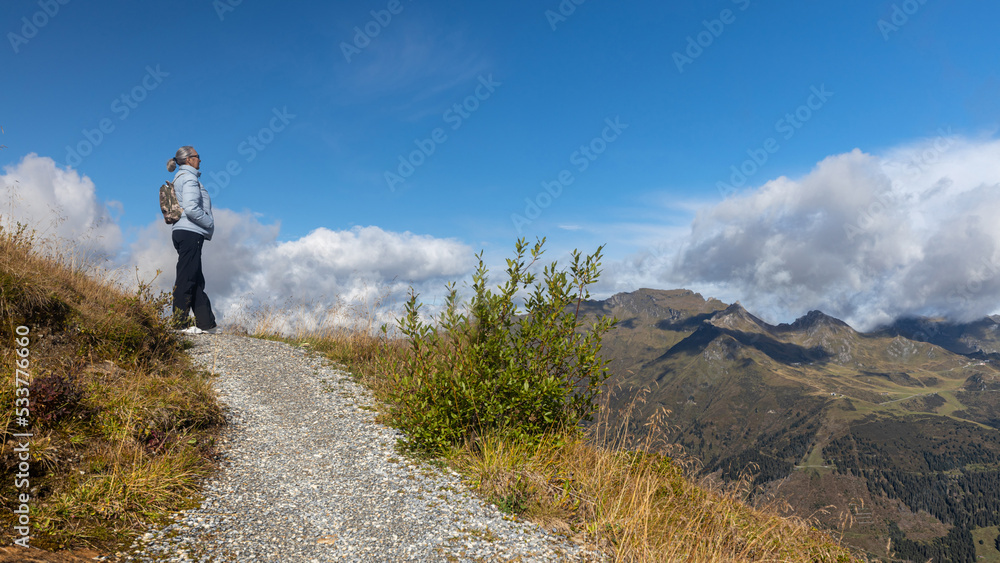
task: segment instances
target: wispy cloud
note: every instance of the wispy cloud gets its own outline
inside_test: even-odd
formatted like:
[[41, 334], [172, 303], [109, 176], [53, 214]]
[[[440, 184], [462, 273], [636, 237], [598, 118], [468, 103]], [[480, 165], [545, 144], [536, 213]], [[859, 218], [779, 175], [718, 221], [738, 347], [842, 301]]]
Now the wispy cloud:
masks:
[[445, 97], [457, 89], [464, 88], [480, 74], [490, 70], [491, 63], [482, 53], [481, 47], [462, 30], [442, 30], [438, 24], [425, 20], [417, 15], [404, 12], [360, 54], [349, 64], [338, 64], [335, 71], [336, 81], [334, 86], [349, 103], [366, 102], [374, 98], [386, 98], [390, 100], [389, 111], [403, 116], [403, 120], [414, 121], [440, 111], [440, 98]]

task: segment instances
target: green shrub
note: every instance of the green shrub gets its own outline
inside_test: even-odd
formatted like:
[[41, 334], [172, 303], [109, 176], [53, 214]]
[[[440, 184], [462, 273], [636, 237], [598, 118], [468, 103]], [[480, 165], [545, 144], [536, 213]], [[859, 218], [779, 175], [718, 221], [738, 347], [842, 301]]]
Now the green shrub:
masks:
[[[540, 259], [545, 238], [537, 242], [530, 251], [530, 262], [526, 262], [527, 245], [523, 239], [517, 241], [515, 258], [507, 260], [507, 281], [494, 291], [487, 288], [488, 275], [480, 252], [478, 269], [473, 277], [474, 297], [462, 314], [454, 284], [450, 284], [445, 307], [434, 325], [420, 320], [416, 293], [411, 292], [399, 325], [413, 347], [402, 371], [394, 377], [390, 400], [394, 405], [391, 420], [408, 435], [410, 449], [434, 455], [485, 432], [496, 432], [531, 441], [548, 432], [570, 428], [592, 417], [598, 392], [608, 376], [606, 362], [599, 357], [602, 336], [618, 322], [604, 317], [586, 329], [579, 314], [581, 302], [589, 297], [588, 286], [598, 280], [602, 246], [594, 254], [584, 257], [574, 250], [569, 271], [559, 271], [555, 262], [545, 268], [541, 280], [527, 270]], [[520, 291], [531, 291], [525, 298], [523, 315], [515, 302]]]

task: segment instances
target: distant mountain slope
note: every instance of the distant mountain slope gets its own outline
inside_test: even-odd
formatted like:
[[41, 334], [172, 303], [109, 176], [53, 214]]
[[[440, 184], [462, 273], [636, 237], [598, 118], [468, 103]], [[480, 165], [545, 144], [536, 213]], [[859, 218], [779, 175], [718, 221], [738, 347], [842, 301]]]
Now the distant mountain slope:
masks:
[[1000, 360], [1000, 316], [994, 316], [963, 324], [949, 322], [943, 319], [909, 318], [901, 319], [886, 327], [880, 329], [877, 333], [904, 337], [913, 340], [932, 343], [955, 353]]
[[614, 372], [626, 373], [658, 355], [690, 334], [717, 311], [725, 309], [726, 305], [718, 300], [705, 300], [701, 295], [688, 290], [661, 290], [641, 289], [635, 292], [617, 294], [605, 301], [587, 301], [581, 309], [581, 314], [618, 316], [620, 323], [613, 340], [616, 353], [611, 356]]
[[814, 310], [790, 324], [770, 325], [744, 309], [685, 290], [641, 290], [586, 304], [587, 315], [615, 315], [623, 322], [604, 339], [603, 355], [610, 360], [617, 392], [611, 400], [612, 411], [623, 414], [637, 391], [647, 389], [643, 402], [634, 406], [628, 426], [637, 435], [657, 409], [669, 409], [672, 432], [666, 437], [702, 459], [705, 472], [731, 479], [750, 469], [758, 482], [790, 502], [800, 513], [809, 514], [830, 503], [838, 506], [820, 517], [833, 528], [846, 517], [855, 523], [845, 536], [854, 544], [886, 557], [889, 540], [897, 556], [923, 560], [951, 551], [957, 555], [945, 560], [975, 561], [971, 531], [1000, 524], [1000, 376], [992, 358], [1000, 349], [996, 319], [988, 318], [964, 325], [914, 318], [871, 333], [860, 333], [838, 319]]

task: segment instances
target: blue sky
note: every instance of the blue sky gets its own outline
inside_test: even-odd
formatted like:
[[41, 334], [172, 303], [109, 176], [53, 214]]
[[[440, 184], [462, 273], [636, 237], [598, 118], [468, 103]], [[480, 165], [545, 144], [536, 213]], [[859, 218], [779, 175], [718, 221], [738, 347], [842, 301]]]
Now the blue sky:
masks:
[[[382, 0], [367, 2], [101, 2], [99, 8], [79, 0], [9, 1], [0, 6], [5, 40], [0, 57], [8, 81], [0, 92], [1, 164], [11, 173], [32, 154], [91, 181], [95, 212], [119, 228], [120, 259], [138, 260], [159, 217], [154, 190], [168, 175], [164, 163], [180, 145], [194, 145], [204, 157], [202, 178], [213, 194], [213, 204], [265, 234], [240, 238], [287, 250], [319, 230], [331, 236], [377, 227], [385, 244], [469, 254], [483, 248], [499, 264], [517, 237], [548, 237], [553, 258], [607, 244], [606, 292], [684, 285], [733, 299], [751, 299], [778, 321], [819, 306], [869, 319], [868, 313], [843, 304], [858, 287], [809, 293], [792, 269], [777, 276], [785, 306], [761, 296], [767, 281], [747, 282], [745, 267], [759, 269], [767, 255], [720, 273], [688, 265], [683, 249], [710, 243], [695, 234], [696, 216], [715, 217], [727, 199], [753, 198], [782, 176], [805, 185], [822, 161], [858, 150], [876, 160], [947, 137], [949, 148], [933, 161], [955, 160], [940, 177], [981, 153], [993, 154], [1000, 90], [995, 24], [1000, 6], [969, 1], [783, 2], [728, 0], [682, 3], [584, 0], [485, 2]], [[375, 281], [406, 275], [435, 286], [468, 270], [468, 260], [458, 257], [436, 269], [399, 267], [390, 272], [356, 262], [342, 266], [341, 277], [370, 268]], [[235, 265], [215, 292], [231, 298], [251, 284]], [[949, 201], [978, 186], [998, 182], [995, 168], [986, 167]], [[864, 290], [876, 292], [887, 274], [866, 261]], [[952, 312], [922, 301], [879, 313]]]

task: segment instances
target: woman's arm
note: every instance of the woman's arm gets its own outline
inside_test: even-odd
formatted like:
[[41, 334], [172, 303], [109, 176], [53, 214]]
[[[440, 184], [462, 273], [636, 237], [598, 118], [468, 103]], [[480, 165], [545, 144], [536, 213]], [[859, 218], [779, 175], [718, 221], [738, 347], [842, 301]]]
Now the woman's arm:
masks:
[[183, 174], [178, 178], [180, 181], [180, 185], [175, 187], [180, 205], [184, 211], [184, 215], [194, 224], [207, 230], [211, 230], [214, 227], [212, 217], [206, 213], [203, 206], [200, 186], [196, 178], [191, 174]]

